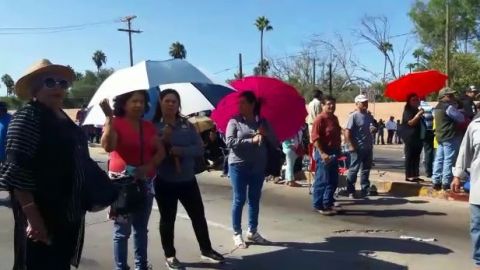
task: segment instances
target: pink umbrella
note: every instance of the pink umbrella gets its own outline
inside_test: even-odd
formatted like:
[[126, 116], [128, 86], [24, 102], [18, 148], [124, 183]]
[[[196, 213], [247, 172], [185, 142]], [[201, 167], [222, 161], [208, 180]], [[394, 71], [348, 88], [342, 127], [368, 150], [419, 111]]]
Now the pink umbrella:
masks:
[[260, 117], [264, 118], [269, 122], [273, 129], [277, 138], [281, 141], [292, 138], [304, 125], [307, 113], [304, 99], [294, 87], [280, 80], [274, 78], [257, 76], [251, 76], [231, 82], [231, 86], [238, 91], [237, 92], [229, 94], [220, 101], [216, 108], [212, 113], [211, 117], [216, 124], [219, 131], [225, 133], [229, 120], [238, 114], [238, 99], [240, 94], [244, 91], [253, 91], [261, 103]]

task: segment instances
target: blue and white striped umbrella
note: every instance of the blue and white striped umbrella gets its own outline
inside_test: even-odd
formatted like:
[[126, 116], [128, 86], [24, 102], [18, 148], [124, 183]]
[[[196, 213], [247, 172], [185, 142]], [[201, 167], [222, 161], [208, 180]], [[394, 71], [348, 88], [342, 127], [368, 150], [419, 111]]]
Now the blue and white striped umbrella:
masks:
[[234, 89], [223, 85], [206, 83], [173, 83], [171, 84], [163, 84], [156, 88], [152, 88], [149, 90], [150, 102], [150, 111], [146, 114], [145, 119], [153, 119], [154, 114], [158, 105], [159, 90], [160, 91], [167, 89], [174, 89], [180, 94], [182, 108], [180, 112], [184, 115], [188, 115], [204, 111], [213, 110], [223, 97], [235, 91]]

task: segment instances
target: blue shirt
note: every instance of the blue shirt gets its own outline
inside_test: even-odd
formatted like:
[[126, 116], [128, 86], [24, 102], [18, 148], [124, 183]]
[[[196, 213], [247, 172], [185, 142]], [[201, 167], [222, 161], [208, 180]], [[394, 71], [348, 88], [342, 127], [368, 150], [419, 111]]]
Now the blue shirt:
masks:
[[0, 142], [1, 140], [0, 147], [0, 161], [4, 162], [6, 155], [6, 150], [5, 152], [6, 142], [6, 138], [8, 126], [13, 116], [7, 113], [6, 114], [0, 117]]
[[371, 133], [370, 128], [373, 122], [373, 117], [367, 112], [354, 111], [356, 112], [351, 113], [348, 120], [346, 127], [350, 132], [353, 143], [360, 149], [370, 150], [373, 149], [373, 137]]
[[[181, 148], [182, 156], [178, 157], [180, 162], [180, 172], [177, 172], [176, 162], [173, 157], [167, 154], [167, 156], [159, 166], [157, 172], [157, 176], [164, 181], [169, 182], [187, 182], [195, 180], [195, 162], [196, 158], [202, 157], [204, 152], [202, 139], [192, 124], [185, 119], [179, 118], [173, 128], [173, 133], [171, 137], [171, 145], [177, 147]], [[155, 123], [159, 136], [162, 137], [165, 124], [161, 120], [160, 122]]]

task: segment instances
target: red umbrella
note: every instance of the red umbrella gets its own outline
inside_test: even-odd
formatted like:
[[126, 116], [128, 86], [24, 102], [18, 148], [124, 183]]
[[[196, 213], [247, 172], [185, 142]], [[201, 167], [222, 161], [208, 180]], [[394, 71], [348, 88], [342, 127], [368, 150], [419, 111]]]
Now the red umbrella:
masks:
[[448, 76], [436, 70], [429, 70], [423, 71], [413, 72], [405, 75], [387, 84], [385, 92], [385, 96], [386, 96], [396, 101], [400, 101], [401, 102], [406, 101], [408, 96], [412, 94], [416, 94], [420, 97], [425, 97], [432, 93], [440, 91], [445, 86]]
[[219, 131], [225, 132], [229, 120], [238, 114], [238, 99], [240, 94], [244, 91], [252, 91], [261, 102], [261, 107], [260, 116], [264, 118], [269, 122], [273, 129], [277, 138], [281, 141], [291, 138], [304, 126], [307, 113], [304, 99], [294, 87], [280, 80], [274, 78], [257, 76], [252, 76], [231, 82], [232, 87], [238, 91], [228, 95], [223, 98], [212, 113], [211, 117], [215, 122]]

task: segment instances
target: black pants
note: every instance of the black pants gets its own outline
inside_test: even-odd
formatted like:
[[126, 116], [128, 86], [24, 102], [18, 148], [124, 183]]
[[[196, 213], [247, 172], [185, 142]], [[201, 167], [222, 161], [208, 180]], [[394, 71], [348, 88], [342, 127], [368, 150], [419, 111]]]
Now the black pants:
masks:
[[75, 252], [79, 229], [80, 231], [81, 222], [76, 223], [58, 222], [47, 224], [51, 241], [50, 245], [28, 239], [26, 235], [27, 222], [19, 204], [12, 195], [12, 208], [15, 220], [14, 239], [14, 270], [43, 270], [47, 269], [62, 270], [71, 270], [70, 266]]
[[430, 130], [428, 130], [427, 132], [426, 130], [425, 138], [423, 142], [423, 148], [425, 156], [425, 170], [428, 177], [431, 177], [433, 173], [433, 164], [435, 155], [434, 142], [434, 132]]
[[196, 179], [183, 183], [169, 183], [157, 178], [155, 182], [155, 195], [161, 216], [160, 223], [160, 232], [163, 249], [167, 258], [176, 256], [176, 251], [174, 247], [174, 228], [177, 211], [178, 200], [182, 203], [191, 221], [201, 251], [206, 252], [212, 249], [201, 195]]
[[406, 178], [415, 178], [419, 177], [420, 173], [419, 172], [420, 156], [422, 151], [422, 147], [423, 147], [422, 141], [418, 140], [418, 141], [413, 140], [406, 143], [405, 144], [405, 174]]
[[384, 137], [384, 133], [383, 130], [381, 131], [379, 131], [377, 135], [377, 144], [381, 144], [384, 145], [385, 143]]
[[395, 131], [396, 130], [388, 130], [387, 143], [387, 144], [391, 144], [393, 143], [393, 139]]

